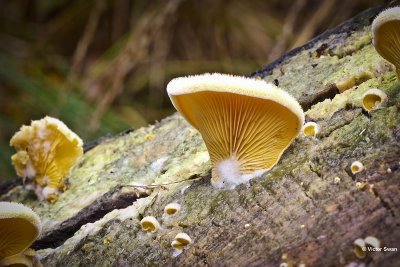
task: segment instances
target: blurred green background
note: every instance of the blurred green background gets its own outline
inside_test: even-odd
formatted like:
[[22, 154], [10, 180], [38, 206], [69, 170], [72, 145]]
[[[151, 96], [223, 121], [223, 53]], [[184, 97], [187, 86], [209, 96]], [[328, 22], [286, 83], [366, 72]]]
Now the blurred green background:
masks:
[[9, 145], [10, 138], [23, 125], [47, 115], [57, 117], [63, 121], [87, 142], [108, 134], [114, 134], [131, 127], [138, 128], [170, 115], [174, 112], [165, 90], [166, 85], [173, 77], [206, 72], [217, 72], [246, 75], [273, 61], [289, 50], [305, 43], [315, 36], [337, 25], [365, 9], [388, 2], [381, 0], [290, 0], [231, 0], [148, 0], [2, 0], [0, 12], [0, 182], [16, 176], [9, 158], [15, 152]]

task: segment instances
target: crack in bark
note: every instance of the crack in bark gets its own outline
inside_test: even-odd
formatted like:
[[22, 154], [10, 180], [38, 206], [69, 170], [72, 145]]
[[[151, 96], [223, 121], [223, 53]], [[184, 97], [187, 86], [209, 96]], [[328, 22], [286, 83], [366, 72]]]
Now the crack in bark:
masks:
[[[382, 205], [390, 214], [393, 218], [396, 218], [396, 216], [392, 208], [389, 203], [382, 198], [379, 193], [376, 189], [377, 188], [372, 188], [372, 192], [374, 193], [375, 197], [377, 197]], [[396, 223], [396, 225], [399, 225], [399, 223]]]
[[100, 219], [105, 215], [115, 209], [123, 209], [133, 204], [137, 199], [146, 197], [150, 195], [143, 190], [133, 189], [126, 191], [123, 186], [116, 186], [109, 192], [108, 192], [89, 206], [84, 208], [75, 215], [65, 221], [58, 227], [52, 231], [38, 239], [32, 246], [35, 250], [49, 248], [55, 248], [61, 245], [85, 224], [94, 222]]
[[314, 95], [312, 99], [306, 102], [304, 102], [300, 103], [300, 104], [305, 111], [309, 110], [312, 106], [316, 104], [324, 101], [327, 99], [332, 99], [338, 94], [340, 94], [339, 90], [335, 84], [329, 84], [323, 88], [317, 93]]

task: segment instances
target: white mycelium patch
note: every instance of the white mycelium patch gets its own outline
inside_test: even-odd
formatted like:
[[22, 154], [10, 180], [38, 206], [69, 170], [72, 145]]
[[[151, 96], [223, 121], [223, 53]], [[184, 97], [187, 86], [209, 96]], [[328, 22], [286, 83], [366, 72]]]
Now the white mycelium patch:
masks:
[[221, 189], [234, 189], [238, 184], [248, 183], [252, 179], [265, 173], [267, 170], [258, 170], [252, 173], [246, 174], [241, 174], [240, 167], [240, 162], [233, 157], [228, 159], [227, 159], [216, 164], [214, 170], [218, 178], [216, 181], [212, 178], [211, 182], [214, 187]]

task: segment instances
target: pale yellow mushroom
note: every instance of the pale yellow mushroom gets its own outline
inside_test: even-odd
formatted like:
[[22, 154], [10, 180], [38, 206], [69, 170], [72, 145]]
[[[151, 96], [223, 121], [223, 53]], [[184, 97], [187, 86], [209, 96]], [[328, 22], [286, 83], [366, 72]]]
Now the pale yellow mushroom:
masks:
[[181, 208], [180, 204], [176, 203], [171, 203], [167, 205], [166, 205], [164, 209], [164, 213], [168, 215], [173, 215], [177, 213], [181, 210]]
[[366, 254], [366, 248], [365, 241], [361, 238], [359, 238], [355, 240], [353, 244], [354, 244], [354, 252], [357, 257], [361, 259], [365, 258]]
[[22, 254], [17, 254], [4, 258], [0, 260], [0, 266], [18, 266], [23, 267], [21, 266], [31, 267], [32, 265], [32, 260], [28, 257], [24, 255], [21, 253]]
[[319, 132], [319, 125], [317, 123], [313, 122], [308, 122], [304, 124], [303, 129], [303, 133], [305, 136], [309, 136], [316, 137], [316, 136]]
[[22, 267], [42, 267], [42, 265], [36, 253], [33, 249], [29, 249], [21, 253], [17, 254], [1, 259], [0, 260], [0, 265], [1, 267], [5, 266]]
[[186, 247], [183, 245], [179, 242], [175, 240], [174, 239], [171, 243], [171, 245], [174, 249], [178, 250], [182, 250]]
[[356, 182], [356, 188], [360, 190], [364, 189], [364, 188], [366, 184], [363, 182]]
[[178, 250], [182, 250], [188, 246], [188, 245], [192, 243], [192, 239], [185, 233], [178, 233], [175, 237], [171, 244], [172, 247]]
[[365, 243], [365, 245], [371, 247], [376, 248], [380, 248], [381, 246], [381, 242], [376, 237], [372, 236], [369, 236], [364, 239]]
[[50, 201], [56, 200], [59, 191], [65, 188], [64, 178], [76, 161], [78, 157], [83, 154], [82, 141], [79, 137], [68, 128], [64, 123], [57, 119], [49, 117], [45, 117], [44, 119], [33, 121], [30, 126], [22, 126], [20, 130], [14, 135], [10, 141], [10, 145], [14, 147], [17, 151], [11, 158], [17, 173], [20, 177], [26, 178], [26, 184], [33, 188], [39, 199], [46, 199]]
[[[41, 230], [41, 223], [37, 214], [29, 208], [19, 203], [5, 202], [0, 202], [0, 260], [5, 262], [20, 261], [22, 265], [27, 259], [28, 261], [32, 251], [27, 250], [40, 234]], [[14, 256], [21, 253], [21, 256]], [[27, 251], [26, 255], [23, 253]]]
[[142, 230], [148, 232], [153, 232], [153, 233], [159, 230], [160, 229], [160, 225], [156, 218], [152, 216], [147, 216], [143, 218], [140, 223], [141, 223]]
[[168, 93], [174, 106], [190, 124], [200, 132], [207, 147], [213, 167], [212, 172], [212, 183], [215, 187], [232, 189], [239, 184], [246, 183], [251, 179], [271, 169], [279, 160], [282, 154], [291, 143], [300, 131], [304, 122], [304, 113], [298, 102], [291, 95], [272, 84], [268, 84], [262, 80], [258, 80], [236, 76], [220, 74], [205, 74], [194, 76], [184, 77], [173, 79], [167, 86]]
[[369, 90], [363, 94], [362, 99], [362, 105], [364, 109], [365, 110], [369, 112], [380, 107], [386, 102], [388, 98], [386, 94], [382, 91], [374, 88]]
[[400, 79], [400, 7], [394, 7], [383, 11], [375, 18], [372, 24], [373, 42], [375, 48], [380, 55], [395, 66], [398, 79]]
[[184, 233], [179, 233], [175, 236], [175, 240], [179, 242], [183, 245], [185, 246], [190, 244], [191, 242], [192, 244], [192, 239], [190, 238], [188, 234]]
[[355, 174], [362, 171], [364, 169], [364, 165], [359, 161], [354, 161], [351, 165], [351, 170], [353, 174]]

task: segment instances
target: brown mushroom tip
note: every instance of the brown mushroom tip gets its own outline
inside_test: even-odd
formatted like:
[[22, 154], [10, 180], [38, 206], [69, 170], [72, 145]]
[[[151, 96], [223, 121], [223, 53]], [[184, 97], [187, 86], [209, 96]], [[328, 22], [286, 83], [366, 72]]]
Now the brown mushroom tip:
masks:
[[375, 48], [380, 55], [384, 58], [391, 63], [395, 65], [398, 78], [400, 79], [400, 7], [396, 6], [385, 10], [380, 13], [374, 20], [372, 24], [373, 42]]
[[231, 75], [214, 73], [205, 74], [173, 79], [167, 86], [167, 91], [174, 106], [190, 124], [200, 132], [207, 147], [213, 167], [212, 183], [215, 187], [231, 189], [237, 185], [246, 182], [272, 168], [279, 160], [284, 151], [299, 133], [304, 123], [304, 113], [297, 100], [288, 93], [272, 84], [266, 83], [265, 81]]
[[0, 202], [0, 259], [8, 257], [22, 252], [29, 248], [29, 247], [36, 239], [40, 235], [41, 229], [41, 223], [37, 214], [29, 208], [19, 203], [7, 202]]
[[47, 116], [40, 120], [32, 121], [30, 126], [22, 126], [20, 130], [11, 138], [10, 143], [17, 151], [11, 158], [13, 164], [18, 175], [27, 179], [27, 183], [33, 188], [37, 194], [39, 199], [46, 199], [53, 202], [59, 190], [63, 189], [65, 184], [63, 179], [68, 173], [70, 169], [74, 164], [79, 156], [83, 154], [83, 141], [61, 121], [55, 118]]

